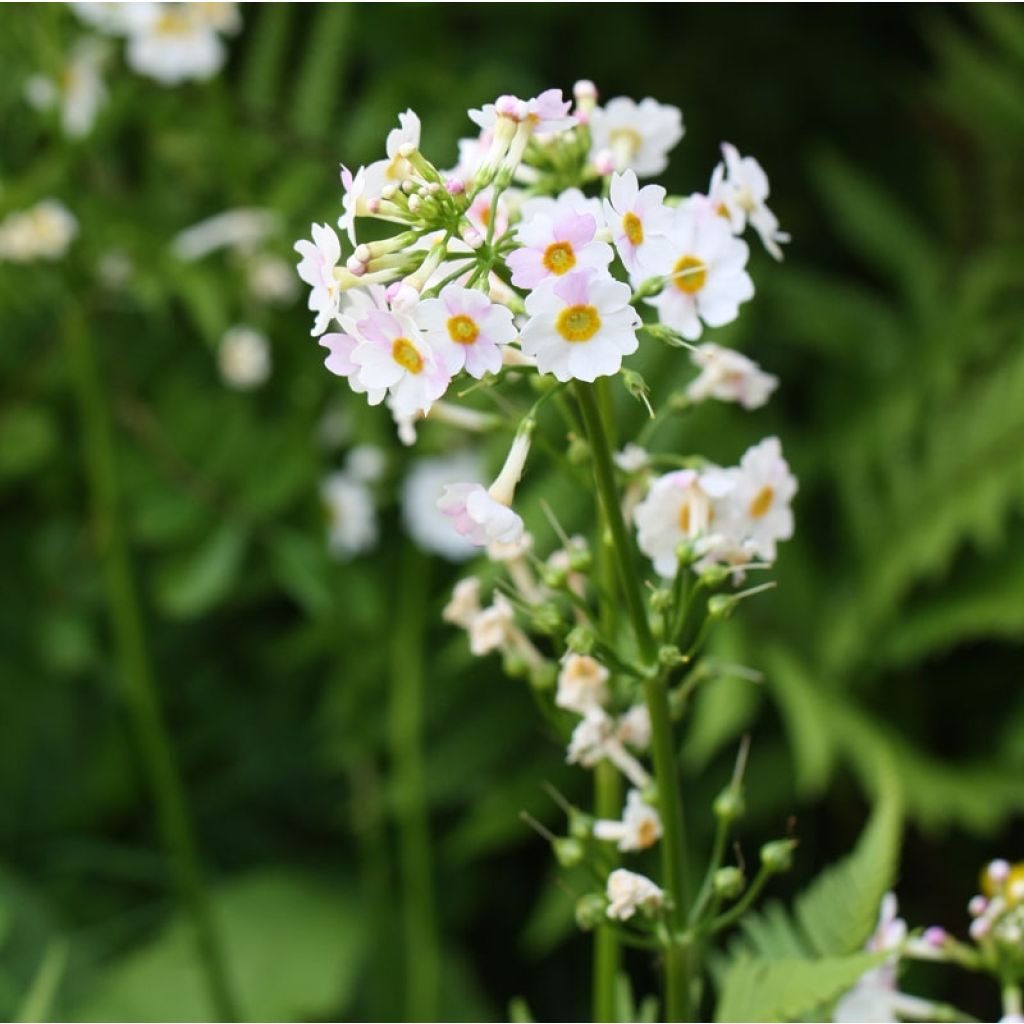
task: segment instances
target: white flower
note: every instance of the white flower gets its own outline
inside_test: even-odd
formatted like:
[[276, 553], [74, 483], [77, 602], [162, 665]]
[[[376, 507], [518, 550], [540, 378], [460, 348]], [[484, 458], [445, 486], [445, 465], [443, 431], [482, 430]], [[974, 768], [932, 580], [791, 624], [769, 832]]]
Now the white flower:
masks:
[[649, 913], [658, 911], [664, 904], [664, 891], [645, 876], [621, 868], [612, 871], [607, 880], [606, 893], [609, 903], [607, 910], [607, 916], [612, 919], [625, 921], [631, 919], [638, 910]]
[[519, 210], [522, 221], [530, 221], [539, 216], [549, 217], [553, 220], [566, 212], [574, 212], [578, 214], [590, 214], [598, 225], [602, 224], [603, 212], [602, 201], [596, 197], [587, 197], [578, 187], [565, 190], [556, 197], [544, 196], [532, 196], [522, 201]]
[[402, 514], [407, 531], [420, 547], [452, 561], [463, 561], [476, 554], [476, 546], [465, 537], [451, 529], [450, 519], [438, 508], [438, 499], [446, 485], [454, 479], [479, 478], [483, 471], [480, 458], [475, 453], [462, 452], [447, 456], [419, 459], [414, 463], [403, 484]]
[[743, 538], [753, 553], [768, 561], [776, 559], [776, 541], [791, 539], [794, 527], [793, 516], [790, 504], [797, 491], [797, 482], [783, 456], [780, 441], [770, 436], [746, 451], [738, 469], [729, 474], [733, 485], [718, 507], [722, 513], [724, 532]]
[[56, 260], [62, 258], [79, 231], [77, 220], [63, 204], [54, 199], [45, 199], [27, 210], [11, 212], [0, 223], [0, 260], [24, 263], [40, 260]]
[[769, 193], [768, 177], [754, 157], [742, 157], [734, 146], [728, 143], [722, 143], [724, 162], [716, 167], [709, 190], [709, 197], [717, 212], [727, 218], [734, 233], [741, 233], [748, 223], [757, 231], [765, 247], [776, 260], [781, 260], [783, 255], [779, 245], [789, 241], [789, 235], [779, 230], [779, 220], [766, 204]]
[[32, 75], [26, 83], [25, 92], [27, 101], [38, 110], [49, 110], [59, 103], [63, 131], [71, 138], [81, 138], [89, 134], [106, 96], [101, 70], [107, 54], [107, 45], [92, 37], [84, 37], [74, 45], [57, 81], [41, 75]]
[[595, 708], [599, 708], [607, 702], [609, 695], [607, 683], [609, 676], [609, 671], [591, 656], [571, 653], [564, 658], [558, 677], [558, 684], [555, 700], [556, 705], [583, 715]]
[[636, 507], [634, 514], [640, 550], [653, 561], [655, 570], [666, 579], [674, 577], [678, 567], [677, 548], [683, 541], [696, 541], [706, 536], [716, 512], [714, 500], [731, 490], [735, 483], [726, 473], [713, 471], [701, 473], [688, 468], [666, 474], [653, 482], [644, 500]]
[[480, 602], [481, 583], [478, 577], [470, 576], [458, 581], [453, 590], [452, 597], [441, 613], [444, 621], [463, 628], [468, 629], [482, 609]]
[[369, 444], [360, 444], [350, 449], [346, 458], [345, 471], [355, 479], [368, 484], [379, 482], [383, 477], [386, 471], [388, 462], [387, 453], [377, 445]]
[[327, 518], [329, 548], [335, 556], [346, 558], [368, 551], [377, 543], [378, 533], [374, 501], [372, 495], [366, 485], [343, 472], [336, 472], [326, 478], [321, 487], [321, 495]]
[[595, 157], [605, 152], [611, 153], [615, 170], [633, 169], [639, 177], [652, 177], [663, 173], [668, 164], [668, 153], [684, 135], [681, 110], [673, 106], [661, 104], [650, 98], [645, 98], [638, 104], [630, 98], [618, 97], [592, 111], [589, 121], [592, 141], [591, 154]]
[[421, 123], [417, 114], [412, 109], [408, 109], [399, 116], [399, 127], [391, 130], [386, 139], [386, 159], [374, 162], [359, 172], [363, 179], [354, 189], [355, 181], [346, 188], [346, 192], [352, 191], [357, 199], [379, 197], [383, 188], [388, 185], [399, 185], [407, 178], [417, 177], [415, 169], [400, 152], [404, 145], [409, 144], [418, 149], [420, 145]]
[[638, 347], [636, 332], [641, 323], [640, 317], [630, 303], [631, 291], [628, 285], [590, 270], [571, 271], [555, 282], [533, 292], [526, 298], [526, 310], [530, 317], [521, 334], [520, 345], [525, 354], [536, 357], [539, 372], [552, 374], [562, 382], [575, 379], [591, 382], [600, 376], [614, 375], [620, 369], [623, 356], [635, 352]]
[[627, 795], [626, 806], [621, 821], [601, 820], [596, 821], [594, 827], [594, 836], [598, 839], [616, 842], [619, 850], [623, 852], [638, 851], [651, 848], [663, 834], [662, 823], [658, 811], [645, 801], [640, 791], [632, 788]]
[[733, 236], [726, 221], [695, 203], [689, 203], [677, 209], [670, 235], [672, 244], [671, 255], [656, 267], [656, 272], [667, 277], [663, 291], [648, 301], [658, 309], [661, 322], [675, 329], [686, 339], [695, 340], [701, 336], [703, 323], [713, 327], [722, 326], [737, 318], [739, 305], [754, 296], [753, 284], [745, 269], [749, 253], [747, 244]]
[[292, 267], [284, 260], [276, 256], [261, 254], [250, 258], [245, 265], [246, 282], [249, 295], [257, 302], [281, 305], [290, 305], [298, 296], [298, 287]]
[[80, 2], [76, 0], [70, 6], [75, 14], [83, 21], [102, 32], [113, 35], [131, 34], [147, 24], [152, 16], [152, 9], [157, 4], [146, 2]]
[[517, 539], [523, 532], [523, 522], [520, 516], [505, 504], [495, 500], [481, 484], [467, 483], [455, 483], [447, 486], [437, 504], [441, 512], [452, 519], [457, 532], [468, 539], [473, 545], [484, 546], [496, 540], [508, 543]]
[[650, 746], [652, 726], [648, 709], [645, 704], [636, 704], [619, 718], [616, 728], [616, 736], [622, 742], [638, 750], [645, 750]]
[[271, 358], [269, 341], [265, 334], [249, 326], [239, 325], [229, 329], [221, 339], [217, 353], [218, 365], [222, 378], [230, 387], [240, 390], [250, 390], [264, 383], [271, 374]]
[[650, 782], [650, 777], [640, 762], [626, 750], [616, 733], [616, 721], [598, 705], [589, 707], [572, 733], [566, 759], [568, 763], [581, 765], [589, 769], [606, 759], [622, 772], [637, 789], [644, 789]]
[[[212, 216], [178, 233], [171, 242], [171, 247], [176, 256], [186, 262], [195, 261], [218, 249], [227, 248], [243, 253], [249, 252], [276, 230], [280, 218], [271, 210], [259, 208], [234, 208]], [[313, 238], [319, 240], [314, 248], [309, 242], [298, 243], [304, 247], [300, 252], [305, 252], [307, 247], [320, 249], [321, 261], [332, 250], [322, 230], [313, 226]], [[307, 265], [305, 258], [300, 266], [299, 273], [302, 277]], [[332, 261], [336, 263], [340, 253], [340, 246]], [[303, 277], [311, 285], [315, 282]]]
[[605, 199], [603, 207], [604, 218], [622, 262], [634, 281], [649, 276], [671, 259], [673, 252], [673, 244], [668, 237], [674, 222], [674, 211], [664, 205], [665, 189], [657, 185], [639, 186], [635, 172], [628, 170], [622, 174], [613, 174], [610, 186], [610, 201]]
[[512, 274], [511, 281], [517, 288], [535, 289], [546, 280], [561, 277], [578, 268], [592, 268], [605, 271], [613, 256], [612, 248], [605, 243], [594, 240], [598, 222], [591, 214], [568, 209], [560, 212], [553, 218], [542, 214], [520, 224], [516, 237], [523, 246], [509, 254], [507, 262]]
[[698, 402], [710, 398], [738, 403], [749, 411], [763, 406], [778, 385], [778, 378], [763, 371], [756, 362], [736, 351], [713, 343], [704, 343], [691, 353], [692, 361], [701, 369], [701, 373], [688, 385], [687, 394], [690, 399]]
[[501, 593], [495, 594], [491, 606], [479, 612], [470, 622], [468, 626], [470, 651], [475, 656], [483, 656], [489, 653], [506, 648], [516, 641], [517, 630], [515, 624], [514, 609], [511, 604]]
[[175, 85], [191, 79], [206, 81], [218, 72], [226, 60], [226, 49], [218, 32], [237, 32], [241, 24], [236, 3], [215, 4], [156, 3], [143, 5], [127, 5], [147, 8], [131, 26], [126, 55], [127, 63], [137, 72], [152, 78], [165, 85]]
[[516, 332], [511, 311], [505, 307], [492, 303], [484, 293], [449, 283], [438, 297], [421, 301], [416, 309], [415, 317], [431, 346], [444, 362], [450, 374], [454, 374], [463, 369], [472, 377], [480, 379], [487, 373], [496, 373], [502, 365], [501, 347], [515, 339]]
[[375, 310], [356, 323], [360, 344], [351, 352], [351, 361], [358, 367], [356, 374], [359, 384], [370, 392], [369, 399], [372, 405], [381, 388], [389, 391], [396, 416], [410, 416], [416, 412], [427, 413], [432, 403], [445, 394], [451, 378], [444, 364], [427, 342], [415, 321], [408, 314]]
[[632, 474], [646, 468], [650, 463], [650, 453], [640, 445], [631, 442], [626, 444], [622, 450], [614, 454], [613, 459], [616, 466], [624, 472]]
[[571, 101], [563, 101], [561, 91], [557, 89], [550, 89], [528, 100], [522, 100], [517, 97], [508, 95], [502, 96], [494, 103], [468, 112], [470, 119], [484, 131], [493, 129], [501, 117], [516, 123], [527, 123], [534, 132], [553, 133], [575, 126], [575, 118], [569, 114]]
[[299, 277], [312, 287], [307, 307], [317, 314], [315, 324], [311, 334], [317, 336], [323, 334], [332, 318], [338, 313], [341, 292], [336, 268], [341, 256], [340, 240], [334, 230], [326, 223], [321, 225], [313, 224], [311, 228], [312, 242], [303, 239], [295, 243], [294, 249], [301, 257], [297, 270]]

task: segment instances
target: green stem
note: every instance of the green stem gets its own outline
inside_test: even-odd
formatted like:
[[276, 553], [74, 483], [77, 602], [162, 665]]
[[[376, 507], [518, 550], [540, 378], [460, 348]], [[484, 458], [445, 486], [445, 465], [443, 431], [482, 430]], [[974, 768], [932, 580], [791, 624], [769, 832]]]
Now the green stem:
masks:
[[405, 548], [396, 601], [396, 616], [400, 632], [392, 647], [389, 723], [393, 810], [398, 832], [406, 974], [404, 1019], [414, 1021], [437, 1021], [440, 986], [440, 942], [433, 876], [429, 814], [426, 792], [423, 750], [423, 708], [428, 561], [410, 543]]
[[631, 539], [622, 516], [608, 436], [593, 389], [581, 382], [576, 382], [575, 389], [591, 449], [595, 480], [601, 505], [612, 537], [622, 590], [640, 654], [649, 675], [644, 682], [645, 697], [652, 725], [652, 750], [663, 831], [661, 850], [663, 883], [673, 897], [669, 918], [672, 937], [665, 951], [666, 1020], [671, 1021], [689, 1020], [691, 1015], [690, 980], [692, 967], [690, 946], [680, 940], [685, 928], [689, 902], [683, 810], [665, 675], [655, 671], [656, 646], [647, 615], [639, 575], [635, 565]]
[[83, 429], [86, 465], [93, 509], [97, 549], [104, 568], [109, 606], [123, 687], [157, 808], [163, 840], [169, 853], [177, 885], [192, 922], [213, 1013], [218, 1020], [231, 1021], [239, 1018], [228, 980], [225, 958], [203, 879], [198, 848], [188, 810], [184, 789], [173, 754], [150, 661], [132, 565], [123, 528], [113, 439], [94, 347], [81, 312], [69, 313], [64, 328], [71, 359]]
[[729, 927], [743, 916], [756, 900], [772, 875], [771, 871], [762, 866], [751, 885], [736, 904], [712, 922], [709, 929], [709, 934], [714, 935]]

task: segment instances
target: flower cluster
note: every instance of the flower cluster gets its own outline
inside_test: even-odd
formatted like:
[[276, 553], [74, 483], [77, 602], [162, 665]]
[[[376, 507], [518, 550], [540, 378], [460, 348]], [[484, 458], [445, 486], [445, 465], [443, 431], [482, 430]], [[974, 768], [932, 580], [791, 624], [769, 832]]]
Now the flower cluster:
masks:
[[55, 199], [46, 199], [26, 210], [9, 213], [0, 223], [0, 261], [27, 263], [43, 260], [53, 261], [62, 258], [78, 233], [78, 221], [64, 205]]

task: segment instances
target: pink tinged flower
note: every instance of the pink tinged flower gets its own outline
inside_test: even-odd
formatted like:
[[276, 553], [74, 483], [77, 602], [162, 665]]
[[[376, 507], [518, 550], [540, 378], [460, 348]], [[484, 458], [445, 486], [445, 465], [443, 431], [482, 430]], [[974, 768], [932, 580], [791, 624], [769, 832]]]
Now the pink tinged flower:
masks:
[[357, 216], [366, 216], [369, 212], [366, 206], [367, 177], [365, 168], [360, 166], [355, 175], [343, 164], [341, 170], [341, 180], [343, 188], [342, 206], [344, 211], [338, 222], [339, 229], [346, 232], [352, 245], [356, 247], [357, 241], [355, 231], [355, 220]]
[[386, 158], [370, 164], [365, 170], [365, 194], [368, 199], [380, 196], [382, 189], [388, 185], [400, 185], [403, 180], [417, 176], [414, 168], [401, 152], [403, 146], [408, 143], [419, 149], [421, 129], [420, 118], [410, 109], [399, 115], [399, 127], [389, 131], [386, 142]]
[[450, 374], [426, 341], [414, 320], [405, 313], [377, 311], [371, 312], [356, 324], [361, 343], [352, 351], [351, 360], [358, 368], [355, 378], [367, 391], [371, 404], [379, 403], [385, 390], [390, 394], [393, 412], [399, 416], [410, 416], [417, 412], [427, 414], [432, 403], [443, 395], [450, 381]]
[[341, 291], [335, 270], [341, 255], [340, 241], [332, 228], [326, 224], [321, 225], [313, 224], [311, 229], [312, 241], [299, 240], [294, 247], [301, 257], [297, 270], [299, 276], [311, 289], [307, 307], [316, 313], [316, 319], [312, 334], [317, 337], [325, 331], [330, 321], [337, 313]]
[[438, 298], [420, 301], [415, 316], [433, 350], [439, 355], [451, 375], [463, 369], [472, 377], [480, 379], [487, 373], [495, 373], [500, 369], [502, 361], [501, 347], [515, 339], [517, 334], [510, 309], [493, 303], [482, 292], [451, 284], [444, 288]]
[[481, 484], [467, 483], [457, 483], [446, 486], [437, 507], [452, 519], [456, 530], [473, 544], [482, 547], [494, 542], [511, 543], [519, 539], [523, 532], [523, 522], [517, 513], [507, 506], [495, 500]]
[[567, 211], [590, 214], [599, 226], [603, 220], [602, 201], [596, 197], [588, 197], [579, 188], [568, 188], [556, 197], [546, 196], [532, 196], [523, 200], [520, 206], [520, 214], [523, 221], [528, 222], [539, 216], [546, 216], [554, 220]]
[[575, 118], [569, 113], [572, 102], [562, 99], [561, 89], [550, 89], [526, 101], [511, 95], [500, 96], [494, 103], [468, 112], [471, 120], [484, 130], [492, 129], [500, 118], [516, 123], [528, 123], [534, 132], [551, 133], [568, 129], [575, 125]]
[[549, 278], [561, 277], [578, 268], [606, 268], [612, 259], [612, 250], [606, 243], [594, 241], [597, 228], [597, 220], [588, 213], [579, 213], [570, 209], [562, 212], [555, 218], [540, 216], [521, 224], [516, 236], [524, 246], [508, 255], [508, 265], [512, 272], [512, 284], [518, 287], [533, 289]]
[[758, 161], [752, 157], [742, 157], [734, 146], [723, 142], [724, 172], [721, 164], [715, 169], [709, 193], [717, 211], [729, 220], [734, 232], [739, 233], [748, 224], [757, 231], [765, 247], [776, 260], [784, 258], [779, 244], [790, 241], [790, 236], [779, 229], [778, 219], [766, 204], [770, 190], [767, 176]]
[[661, 174], [667, 168], [669, 151], [683, 138], [684, 131], [681, 111], [673, 106], [661, 104], [648, 97], [637, 103], [630, 98], [618, 97], [611, 100], [603, 107], [597, 107], [591, 112], [589, 121], [592, 143], [591, 158], [605, 160], [609, 154], [616, 170], [623, 171], [630, 167], [640, 177], [652, 177]]
[[630, 287], [590, 268], [571, 272], [531, 293], [526, 300], [526, 311], [530, 318], [520, 335], [520, 347], [525, 354], [536, 358], [540, 373], [550, 373], [563, 382], [574, 379], [592, 382], [598, 377], [612, 375], [620, 370], [623, 356], [633, 353], [638, 347], [637, 331], [642, 321], [630, 304], [631, 292]]
[[639, 186], [635, 172], [629, 170], [611, 177], [610, 200], [604, 200], [603, 207], [604, 218], [622, 262], [635, 281], [656, 273], [656, 268], [664, 265], [671, 259], [673, 246], [669, 236], [674, 220], [674, 212], [664, 204], [666, 193], [663, 187], [655, 185]]
[[732, 235], [728, 224], [708, 210], [689, 203], [677, 210], [669, 237], [672, 243], [671, 256], [657, 264], [655, 270], [666, 278], [664, 290], [648, 301], [658, 309], [661, 322], [676, 330], [686, 339], [695, 340], [700, 337], [704, 324], [714, 327], [722, 326], [737, 318], [740, 304], [753, 297], [754, 286], [745, 268], [749, 253], [746, 243]]
[[778, 378], [763, 371], [756, 363], [740, 353], [711, 343], [705, 343], [691, 353], [692, 361], [701, 369], [701, 373], [688, 385], [687, 394], [692, 401], [701, 401], [710, 398], [726, 401], [736, 402], [749, 411], [758, 408], [765, 404], [778, 385]]

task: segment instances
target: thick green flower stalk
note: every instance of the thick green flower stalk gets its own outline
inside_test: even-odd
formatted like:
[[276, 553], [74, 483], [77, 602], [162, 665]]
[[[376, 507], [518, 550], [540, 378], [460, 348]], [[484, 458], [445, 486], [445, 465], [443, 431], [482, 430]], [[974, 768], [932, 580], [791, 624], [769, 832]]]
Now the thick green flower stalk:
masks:
[[[713, 465], [698, 453], [658, 452], [620, 438], [614, 412], [615, 382], [644, 404], [656, 426], [664, 412], [715, 399], [755, 410], [766, 402], [779, 382], [746, 356], [702, 339], [706, 330], [728, 324], [754, 294], [743, 231], [752, 227], [774, 257], [786, 239], [766, 203], [769, 183], [758, 163], [726, 144], [706, 194], [675, 196], [640, 180], [660, 174], [684, 131], [675, 107], [620, 98], [599, 107], [593, 85], [578, 83], [575, 106], [554, 89], [528, 100], [506, 95], [468, 114], [481, 133], [461, 143], [458, 166], [443, 172], [420, 150], [420, 120], [410, 109], [386, 138], [386, 158], [354, 172], [343, 167], [342, 237], [328, 224], [312, 225], [312, 239], [296, 245], [327, 367], [373, 405], [386, 403], [406, 444], [436, 421], [479, 434], [512, 429], [507, 457], [493, 480], [448, 479], [433, 497], [453, 532], [488, 556], [493, 588], [473, 574], [459, 582], [443, 616], [466, 631], [475, 656], [500, 655], [508, 674], [525, 680], [548, 724], [565, 742], [567, 762], [595, 772], [595, 808], [586, 811], [559, 798], [569, 818], [563, 837], [541, 828], [562, 867], [585, 869], [592, 885], [578, 898], [577, 921], [595, 934], [594, 1017], [616, 1020], [616, 988], [625, 949], [656, 950], [664, 977], [664, 1016], [673, 1022], [697, 1016], [707, 945], [750, 906], [770, 877], [788, 866], [793, 843], [786, 838], [763, 848], [759, 871], [748, 885], [741, 865], [726, 862], [730, 827], [742, 812], [744, 753], [732, 782], [714, 806], [719, 832], [699, 886], [686, 821], [687, 807], [678, 763], [679, 725], [693, 691], [722, 670], [703, 656], [714, 626], [771, 584], [750, 585], [750, 576], [772, 566], [777, 543], [792, 536], [795, 484], [776, 437], [752, 445], [732, 467]], [[532, 454], [541, 447], [592, 493], [597, 520], [582, 525], [516, 496]], [[643, 345], [678, 349], [678, 370], [657, 413], [646, 381], [623, 362]], [[525, 524], [547, 515], [559, 541], [543, 553]], [[357, 228], [364, 217], [395, 225], [386, 239], [360, 243]], [[490, 399], [499, 416], [477, 407]], [[645, 858], [656, 846], [658, 869]]]

